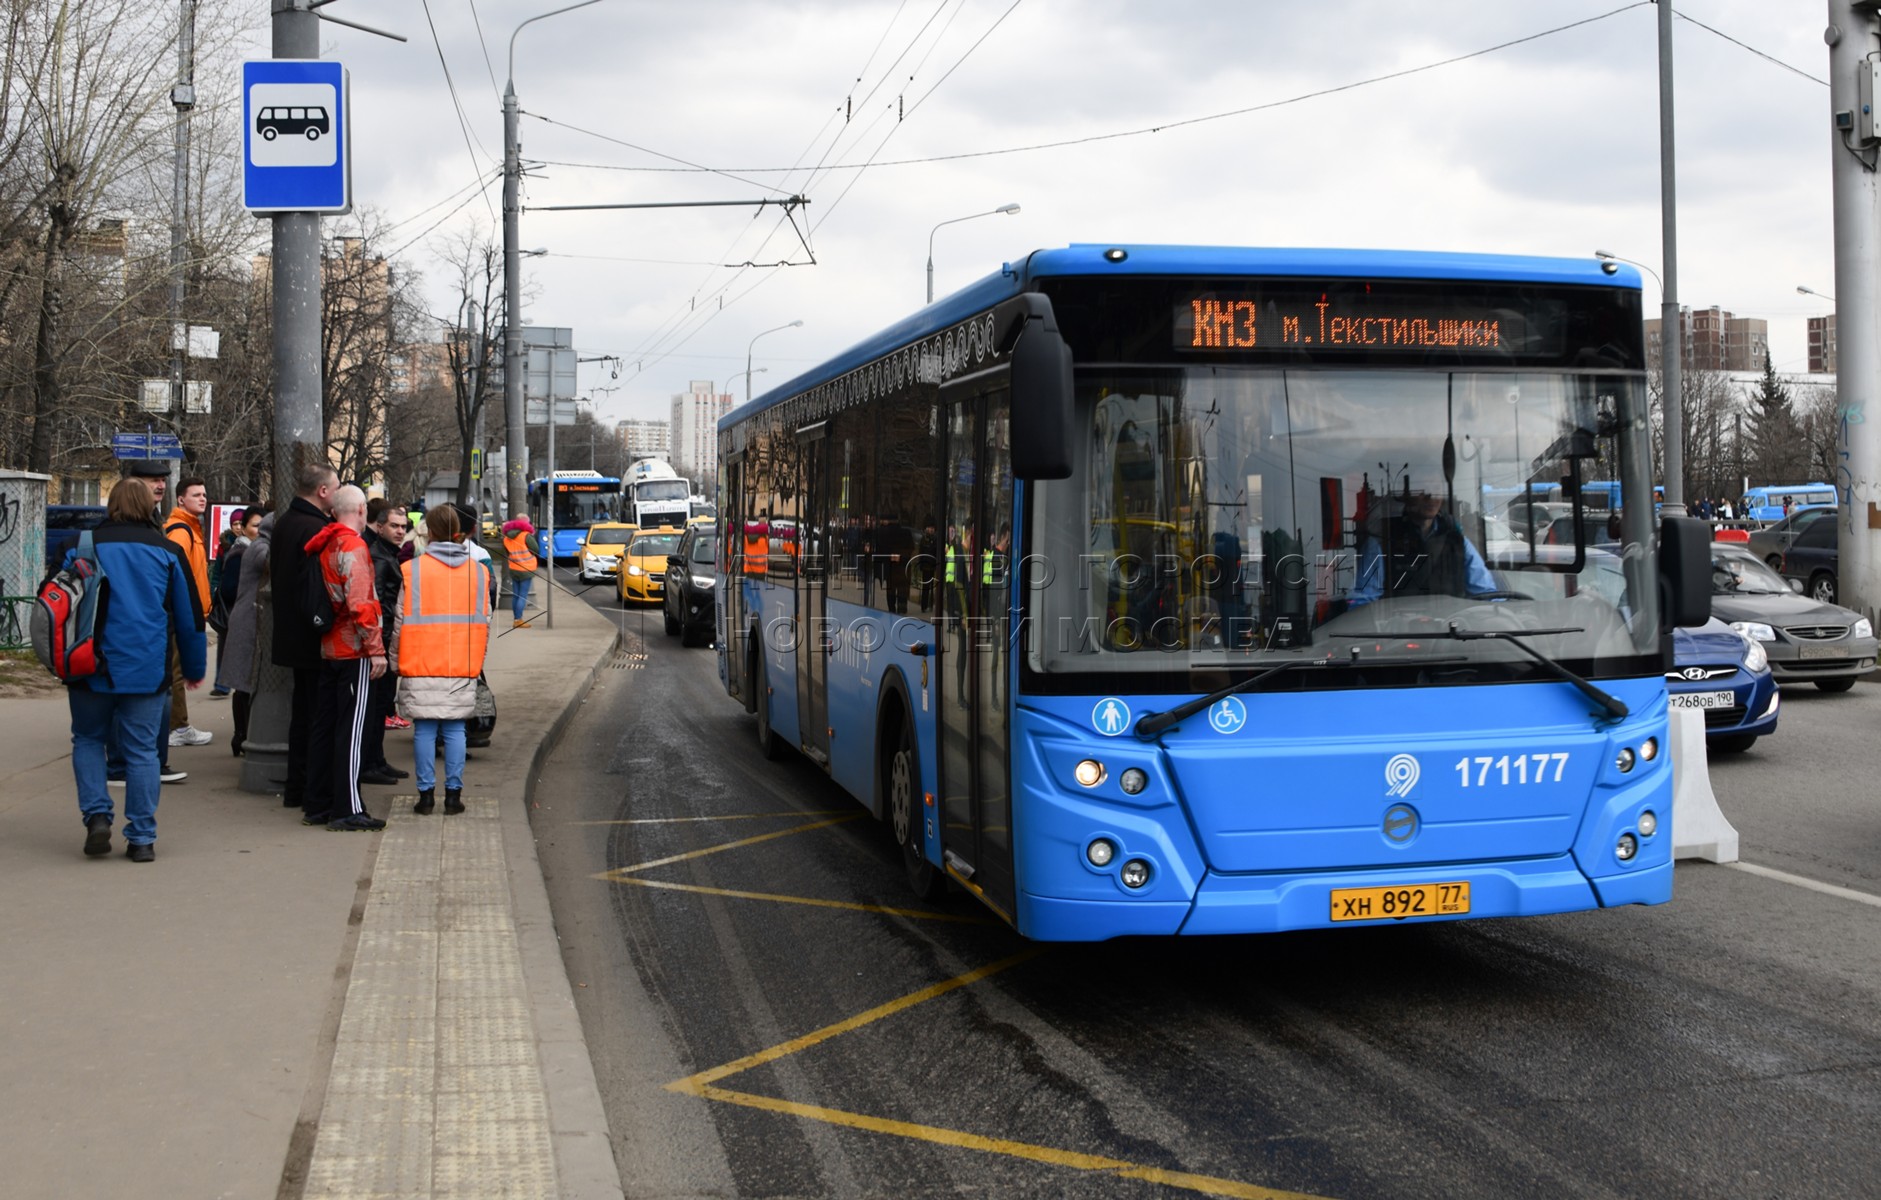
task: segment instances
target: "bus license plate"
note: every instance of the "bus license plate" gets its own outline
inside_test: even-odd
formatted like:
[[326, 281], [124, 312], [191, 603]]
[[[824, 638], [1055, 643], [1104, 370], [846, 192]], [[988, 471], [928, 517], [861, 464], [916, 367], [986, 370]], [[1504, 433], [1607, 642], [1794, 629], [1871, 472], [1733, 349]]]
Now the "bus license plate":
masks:
[[1694, 709], [1721, 709], [1733, 707], [1736, 702], [1735, 693], [1731, 691], [1713, 691], [1715, 692], [1673, 693], [1668, 696], [1669, 706]]
[[1470, 885], [1467, 881], [1383, 887], [1334, 889], [1330, 893], [1331, 921], [1394, 919], [1399, 920], [1418, 917], [1462, 915], [1470, 912]]

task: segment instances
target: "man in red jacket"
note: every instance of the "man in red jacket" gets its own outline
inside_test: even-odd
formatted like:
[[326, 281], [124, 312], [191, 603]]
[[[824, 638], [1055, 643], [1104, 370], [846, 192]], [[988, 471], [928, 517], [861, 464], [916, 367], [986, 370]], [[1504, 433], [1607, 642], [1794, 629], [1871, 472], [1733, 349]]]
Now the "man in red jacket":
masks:
[[305, 544], [306, 555], [318, 559], [334, 614], [334, 623], [321, 639], [322, 668], [311, 736], [310, 758], [326, 767], [310, 782], [303, 801], [303, 824], [324, 825], [331, 831], [370, 831], [384, 828], [385, 821], [372, 817], [365, 809], [359, 793], [363, 723], [368, 713], [371, 681], [385, 674], [387, 662], [381, 611], [370, 552], [361, 534], [366, 524], [367, 499], [359, 487], [346, 484], [333, 493], [331, 522]]

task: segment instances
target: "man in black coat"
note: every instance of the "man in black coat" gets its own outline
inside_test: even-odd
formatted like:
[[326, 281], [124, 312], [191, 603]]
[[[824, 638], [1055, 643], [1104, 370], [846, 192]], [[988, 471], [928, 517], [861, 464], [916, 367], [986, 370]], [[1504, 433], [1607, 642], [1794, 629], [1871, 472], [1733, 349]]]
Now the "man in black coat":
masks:
[[269, 564], [271, 592], [274, 606], [272, 659], [275, 664], [293, 671], [284, 807], [301, 808], [305, 794], [328, 795], [332, 791], [325, 775], [332, 754], [311, 754], [311, 729], [322, 669], [321, 635], [301, 610], [299, 580], [307, 543], [328, 524], [332, 497], [339, 485], [337, 473], [324, 463], [301, 466], [295, 474], [296, 498], [276, 519]]
[[[385, 631], [389, 649], [404, 584], [398, 550], [409, 527], [407, 512], [381, 497], [368, 500], [366, 529], [362, 532], [374, 566], [375, 589], [382, 611], [382, 627]], [[388, 763], [384, 751], [385, 721], [393, 714], [398, 677], [390, 670], [371, 682], [360, 758], [362, 783], [391, 784], [409, 775]]]

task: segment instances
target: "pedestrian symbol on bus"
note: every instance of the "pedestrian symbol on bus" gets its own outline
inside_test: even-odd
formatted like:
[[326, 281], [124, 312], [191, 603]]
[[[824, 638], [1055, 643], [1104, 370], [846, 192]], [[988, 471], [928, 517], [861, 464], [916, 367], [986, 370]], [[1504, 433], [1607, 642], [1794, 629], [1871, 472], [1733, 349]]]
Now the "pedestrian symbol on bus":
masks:
[[1237, 697], [1227, 697], [1210, 709], [1209, 723], [1216, 732], [1225, 735], [1235, 734], [1245, 725], [1247, 716], [1244, 704]]
[[1119, 736], [1130, 727], [1130, 710], [1127, 704], [1115, 697], [1108, 697], [1097, 702], [1092, 711], [1092, 722], [1095, 729], [1102, 735], [1112, 737]]

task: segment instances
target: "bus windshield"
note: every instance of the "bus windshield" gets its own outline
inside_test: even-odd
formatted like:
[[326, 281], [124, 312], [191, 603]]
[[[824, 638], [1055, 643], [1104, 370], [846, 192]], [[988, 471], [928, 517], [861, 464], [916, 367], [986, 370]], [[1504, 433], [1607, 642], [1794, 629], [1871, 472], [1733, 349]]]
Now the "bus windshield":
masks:
[[1028, 664], [1043, 675], [1125, 672], [1133, 689], [1190, 690], [1190, 672], [1377, 653], [1442, 657], [1461, 681], [1495, 679], [1476, 668], [1500, 663], [1525, 676], [1527, 658], [1504, 640], [1456, 640], [1446, 631], [1536, 632], [1530, 646], [1593, 674], [1641, 670], [1641, 657], [1657, 653], [1656, 582], [1649, 564], [1651, 504], [1625, 505], [1617, 513], [1570, 512], [1527, 538], [1515, 537], [1486, 497], [1527, 493], [1537, 481], [1552, 481], [1574, 496], [1583, 477], [1620, 478], [1628, 495], [1647, 495], [1644, 443], [1634, 428], [1645, 402], [1635, 378], [1536, 371], [1517, 373], [1197, 367], [1082, 372], [1077, 389], [1078, 466], [1072, 479], [1039, 484], [1022, 586], [1028, 597]]
[[569, 530], [584, 529], [595, 522], [611, 519], [614, 497], [608, 493], [591, 490], [577, 491], [567, 490], [566, 485], [557, 486], [555, 494], [554, 523], [557, 530]]

